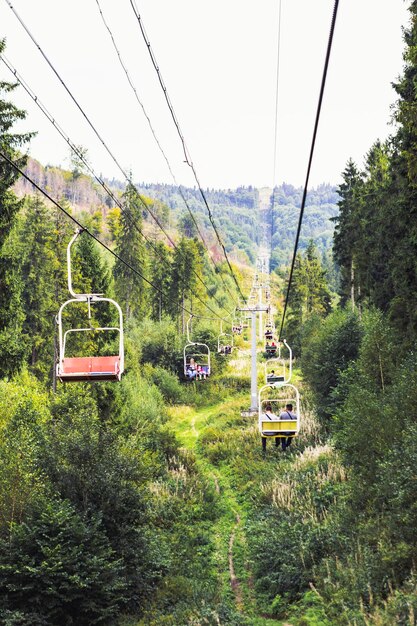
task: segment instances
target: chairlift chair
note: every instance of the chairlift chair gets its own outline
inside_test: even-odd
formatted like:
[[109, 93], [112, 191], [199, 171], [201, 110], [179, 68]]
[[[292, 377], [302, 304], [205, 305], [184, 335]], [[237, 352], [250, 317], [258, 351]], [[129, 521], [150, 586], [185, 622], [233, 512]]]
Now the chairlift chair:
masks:
[[[185, 345], [183, 353], [184, 361], [184, 375], [187, 380], [202, 380], [208, 378], [211, 373], [210, 354], [210, 350], [206, 343], [190, 342]], [[198, 371], [198, 367], [200, 367], [201, 371]]]
[[288, 352], [288, 358], [285, 358], [282, 353], [281, 345], [280, 341], [278, 345], [277, 358], [269, 359], [265, 362], [265, 383], [270, 384], [277, 383], [286, 384], [290, 382], [292, 375], [292, 351], [285, 339], [283, 343]]
[[265, 348], [265, 352], [267, 356], [275, 356], [277, 352], [278, 348], [278, 347], [276, 344], [272, 345], [273, 344], [266, 343]]
[[[63, 382], [90, 381], [120, 381], [124, 368], [124, 351], [123, 318], [122, 311], [117, 302], [100, 294], [76, 294], [72, 287], [71, 264], [71, 247], [81, 232], [81, 230], [77, 230], [67, 247], [68, 283], [69, 292], [73, 297], [62, 304], [57, 315], [57, 320], [59, 340], [59, 358], [56, 368], [57, 378]], [[67, 356], [67, 338], [75, 333], [95, 333], [97, 332], [112, 333], [116, 332], [118, 336], [118, 353], [108, 356]], [[64, 329], [63, 313], [67, 307], [72, 308], [75, 303], [85, 303], [87, 307], [87, 319], [91, 321], [91, 313], [92, 305], [100, 307], [105, 301], [117, 309], [119, 322], [118, 326], [106, 327], [81, 327]]]
[[233, 334], [225, 333], [221, 333], [218, 337], [218, 353], [224, 355], [231, 354], [231, 350], [233, 346], [234, 340]]
[[[282, 438], [293, 438], [298, 435], [300, 427], [300, 402], [299, 393], [297, 389], [294, 385], [286, 383], [282, 384], [277, 383], [264, 385], [259, 391], [258, 398], [258, 425], [262, 440], [269, 437]], [[292, 403], [296, 418], [280, 419], [279, 415], [285, 412], [285, 406]], [[265, 409], [269, 404], [272, 410], [268, 411]]]
[[184, 376], [187, 381], [198, 380], [203, 380], [209, 377], [211, 373], [210, 350], [207, 344], [191, 341], [189, 325], [193, 316], [191, 315], [187, 322], [187, 339], [188, 343], [184, 346], [183, 353], [183, 366]]

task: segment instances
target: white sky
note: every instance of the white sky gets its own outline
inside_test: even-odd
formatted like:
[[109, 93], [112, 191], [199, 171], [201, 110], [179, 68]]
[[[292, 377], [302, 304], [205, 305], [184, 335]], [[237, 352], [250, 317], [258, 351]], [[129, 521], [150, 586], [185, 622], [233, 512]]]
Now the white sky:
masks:
[[[274, 180], [273, 163], [278, 0], [140, 0], [136, 2], [203, 187], [232, 188], [240, 185], [271, 186]], [[397, 97], [390, 84], [402, 72], [402, 27], [408, 23], [407, 3], [402, 0], [341, 0], [312, 171], [310, 187], [323, 182], [338, 183], [349, 156], [361, 166], [365, 154], [377, 138], [384, 139], [392, 132], [390, 107]], [[172, 178], [118, 62], [108, 34], [100, 18], [96, 0], [13, 0], [13, 5], [124, 168], [132, 170], [135, 181], [172, 183]], [[278, 154], [276, 181], [300, 185], [304, 182], [334, 0], [282, 0], [280, 84], [279, 89]], [[6, 55], [74, 143], [88, 147], [91, 164], [98, 173], [123, 179], [120, 173], [17, 20], [5, 0], [0, 0], [0, 38], [6, 37]], [[179, 182], [193, 187], [194, 179], [184, 162], [180, 145], [129, 0], [99, 0], [138, 91]], [[10, 95], [14, 103], [28, 111], [28, 119], [19, 129], [38, 130], [38, 137], [32, 141], [30, 153], [42, 162], [68, 167], [69, 148], [21, 88]], [[0, 62], [0, 79], [11, 80], [10, 72]]]

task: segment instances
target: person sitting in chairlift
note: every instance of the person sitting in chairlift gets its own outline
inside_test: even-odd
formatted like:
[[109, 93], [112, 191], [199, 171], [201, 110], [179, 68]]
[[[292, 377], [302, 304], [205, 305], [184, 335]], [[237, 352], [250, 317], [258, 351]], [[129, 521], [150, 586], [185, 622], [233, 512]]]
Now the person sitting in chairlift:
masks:
[[267, 379], [275, 378], [275, 371], [273, 370], [268, 374], [267, 375]]
[[194, 358], [191, 358], [189, 364], [187, 365], [186, 372], [186, 376], [191, 380], [195, 378], [197, 373], [196, 370], [196, 366]]
[[[272, 406], [270, 403], [266, 404], [265, 409], [263, 414], [263, 418], [273, 421], [277, 421], [280, 419], [279, 418], [276, 414], [272, 412]], [[266, 449], [266, 445], [267, 439], [266, 437], [262, 437], [262, 447], [264, 452]], [[277, 437], [275, 438], [276, 446], [280, 445], [279, 444], [279, 438]]]
[[188, 379], [192, 380], [196, 375], [196, 371], [194, 367], [190, 363], [187, 367], [186, 371], [186, 375]]
[[[279, 420], [297, 420], [297, 414], [293, 411], [293, 407], [292, 403], [287, 403], [284, 410], [282, 410], [279, 416]], [[282, 449], [286, 451], [286, 448], [290, 446], [292, 438], [291, 436], [287, 436], [282, 438]], [[290, 433], [283, 432], [283, 435], [289, 435]]]

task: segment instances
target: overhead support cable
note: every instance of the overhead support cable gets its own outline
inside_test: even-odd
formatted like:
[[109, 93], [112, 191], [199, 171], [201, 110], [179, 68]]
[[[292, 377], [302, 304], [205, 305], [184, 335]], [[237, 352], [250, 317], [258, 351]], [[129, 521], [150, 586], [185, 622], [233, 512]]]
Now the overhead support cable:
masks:
[[316, 140], [326, 81], [331, 52], [336, 21], [339, 3], [339, 0], [335, 0], [334, 5], [329, 36], [322, 78], [318, 103], [308, 164], [306, 178], [304, 186], [299, 218], [294, 248], [289, 278], [287, 288], [279, 335], [279, 341], [281, 340], [291, 288], [294, 269], [298, 247], [308, 189], [310, 174], [314, 152]]
[[274, 143], [273, 170], [272, 200], [271, 219], [271, 254], [272, 252], [272, 240], [274, 232], [274, 218], [275, 198], [276, 176], [277, 154], [278, 121], [279, 97], [280, 71], [281, 38], [281, 24], [282, 0], [279, 0], [278, 21], [277, 51], [276, 80], [275, 105]]
[[[79, 221], [73, 216], [58, 202], [53, 198], [41, 187], [36, 183], [15, 163], [0, 149], [0, 157], [10, 165], [26, 180], [45, 197], [57, 208], [62, 212], [81, 229], [87, 233], [91, 237], [108, 252], [139, 277], [162, 296], [167, 296], [167, 294], [143, 275], [140, 271], [135, 268], [103, 242]], [[206, 303], [200, 300], [204, 306], [216, 316], [215, 318], [209, 318], [201, 316], [197, 316], [191, 311], [181, 304], [179, 307], [189, 314], [202, 319], [218, 319], [227, 322], [227, 319], [223, 318]], [[197, 297], [196, 294], [192, 294]]]
[[210, 222], [216, 235], [219, 244], [222, 249], [231, 275], [236, 285], [239, 294], [244, 299], [240, 286], [227, 254], [227, 252], [219, 233], [206, 197], [201, 185], [183, 134], [177, 117], [175, 112], [158, 64], [149, 39], [144, 28], [143, 22], [136, 5], [135, 0], [129, 0], [137, 20], [144, 40], [146, 45], [153, 65], [158, 77], [159, 82], [182, 145], [185, 161], [191, 169], [195, 179], [204, 204], [207, 210]]
[[[136, 189], [137, 196], [142, 205], [162, 231], [173, 248], [177, 248], [175, 243], [158, 218], [149, 207], [132, 183], [131, 178], [120, 164], [107, 145], [77, 100], [68, 87], [22, 20], [14, 9], [9, 0], [5, 0], [35, 45], [71, 98], [83, 116], [122, 174], [126, 181]], [[53, 124], [88, 169], [92, 171], [88, 163], [82, 154], [63, 132], [52, 116], [47, 111], [45, 107], [39, 102], [37, 97], [29, 87], [25, 81], [18, 76], [17, 72], [5, 58], [2, 54], [3, 61], [38, 106]], [[204, 286], [209, 296], [216, 300], [220, 307], [222, 308], [230, 315], [232, 314], [220, 304], [216, 297], [211, 295], [208, 288], [198, 273], [192, 269], [197, 278]], [[143, 237], [149, 241], [139, 228], [135, 222], [133, 225]], [[96, 179], [102, 186], [105, 185], [102, 179], [93, 174]], [[108, 188], [105, 192], [109, 193]], [[111, 193], [110, 196], [114, 198]], [[199, 299], [199, 296], [195, 296]]]
[[178, 190], [186, 208], [193, 222], [199, 236], [207, 252], [208, 257], [213, 266], [216, 273], [219, 273], [220, 278], [232, 301], [236, 304], [235, 299], [216, 264], [210, 254], [209, 247], [201, 231], [197, 221], [190, 207], [183, 191], [176, 178], [169, 160], [160, 142], [154, 129], [149, 115], [146, 110], [144, 105], [139, 96], [138, 91], [130, 76], [125, 63], [122, 58], [121, 54], [112, 31], [105, 17], [101, 7], [100, 0], [95, 0], [102, 20], [105, 27], [108, 32], [120, 64], [124, 72], [128, 82], [134, 94], [135, 98], [141, 109], [147, 121], [149, 127], [157, 145], [166, 163], [174, 183]]
[[[85, 167], [124, 214], [128, 216], [129, 222], [135, 229], [140, 234], [155, 253], [159, 254], [151, 239], [140, 229], [130, 211], [119, 200], [101, 177], [97, 175], [82, 152], [71, 140], [53, 116], [49, 112], [25, 81], [3, 54], [0, 54], [0, 58], [26, 92], [58, 132], [71, 149], [78, 157]], [[222, 305], [216, 297], [210, 293], [209, 289], [196, 270], [192, 269], [193, 273], [205, 288], [208, 295], [214, 299], [219, 307], [225, 311], [229, 315], [233, 314]], [[176, 244], [172, 242], [173, 248], [177, 248]], [[193, 294], [198, 300], [200, 296]]]
[[[130, 184], [134, 186], [130, 177], [114, 155], [101, 135], [83, 109], [67, 85], [40, 46], [28, 28], [13, 7], [10, 0], [5, 0], [16, 17], [51, 69], [74, 103], [86, 121], [121, 173], [126, 181]], [[174, 248], [175, 244], [170, 236], [166, 231], [163, 226], [144, 200], [138, 191], [138, 198], [146, 211], [148, 212], [165, 235]]]

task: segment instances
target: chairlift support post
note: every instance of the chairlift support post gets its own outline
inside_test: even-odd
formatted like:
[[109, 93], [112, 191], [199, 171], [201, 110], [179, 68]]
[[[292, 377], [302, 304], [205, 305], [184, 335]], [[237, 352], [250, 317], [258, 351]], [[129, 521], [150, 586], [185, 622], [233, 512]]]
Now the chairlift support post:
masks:
[[[263, 336], [263, 313], [262, 309], [260, 309], [259, 316], [259, 339], [262, 340]], [[258, 289], [259, 295], [258, 302], [260, 307], [262, 307], [262, 283], [260, 283], [259, 286], [259, 291]]]
[[267, 307], [258, 305], [251, 307], [245, 307], [239, 310], [250, 313], [252, 322], [251, 327], [251, 398], [250, 411], [257, 412], [258, 410], [258, 401], [257, 378], [257, 313], [263, 312], [267, 312]]

